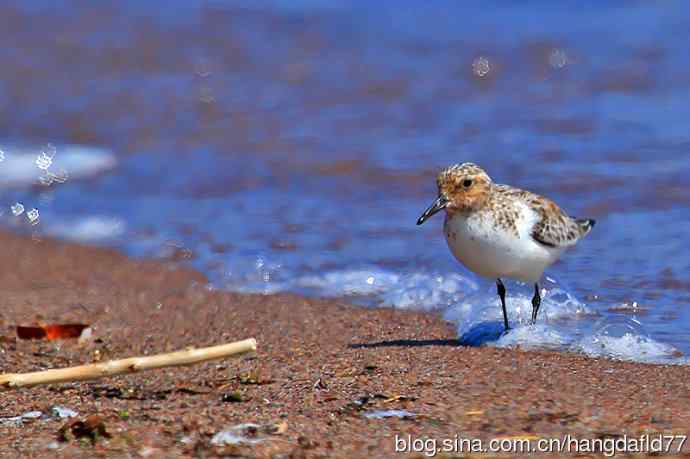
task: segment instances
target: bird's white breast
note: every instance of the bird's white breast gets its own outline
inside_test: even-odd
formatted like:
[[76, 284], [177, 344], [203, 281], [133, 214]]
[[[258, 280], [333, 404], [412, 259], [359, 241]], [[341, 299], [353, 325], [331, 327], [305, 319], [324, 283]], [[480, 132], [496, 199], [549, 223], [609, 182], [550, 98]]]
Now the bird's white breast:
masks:
[[457, 259], [472, 271], [482, 276], [492, 278], [506, 277], [529, 282], [537, 282], [543, 273], [544, 269], [557, 260], [563, 249], [545, 246], [535, 241], [531, 235], [533, 227], [539, 215], [522, 202], [515, 202], [513, 215], [518, 215], [513, 228], [499, 223], [499, 215], [491, 210], [484, 210], [467, 213], [458, 213], [446, 216], [444, 231], [450, 250]]

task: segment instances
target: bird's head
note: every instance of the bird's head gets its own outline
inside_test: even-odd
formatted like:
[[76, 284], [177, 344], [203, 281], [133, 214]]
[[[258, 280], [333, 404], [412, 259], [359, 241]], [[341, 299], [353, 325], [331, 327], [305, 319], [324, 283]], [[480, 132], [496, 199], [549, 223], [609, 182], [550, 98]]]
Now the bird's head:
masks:
[[472, 163], [464, 163], [451, 166], [441, 171], [437, 177], [438, 197], [425, 211], [418, 220], [416, 224], [421, 225], [430, 217], [444, 208], [450, 215], [457, 212], [465, 212], [479, 209], [483, 206], [488, 198], [492, 184], [492, 180], [482, 168]]

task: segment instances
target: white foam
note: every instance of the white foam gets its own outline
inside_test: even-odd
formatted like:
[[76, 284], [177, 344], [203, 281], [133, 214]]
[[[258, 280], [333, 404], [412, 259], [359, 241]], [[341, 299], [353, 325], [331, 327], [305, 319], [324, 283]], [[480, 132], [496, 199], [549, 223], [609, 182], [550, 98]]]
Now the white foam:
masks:
[[542, 300], [537, 323], [531, 326], [532, 302], [532, 292], [530, 287], [523, 284], [510, 283], [507, 288], [506, 307], [511, 328], [508, 333], [504, 333], [503, 315], [501, 305], [494, 286], [474, 293], [445, 311], [444, 318], [457, 324], [458, 337], [464, 344], [473, 346], [490, 345], [500, 347], [520, 347], [528, 349], [566, 349], [575, 339], [573, 332], [565, 333], [555, 326], [561, 322], [575, 320], [590, 313], [589, 309], [551, 279], [547, 279], [541, 291]]
[[387, 307], [417, 310], [432, 310], [444, 308], [455, 303], [477, 290], [477, 284], [469, 278], [456, 273], [436, 274], [413, 273], [401, 274], [376, 268], [367, 268], [348, 270], [336, 270], [318, 274], [299, 277], [290, 281], [280, 278], [284, 267], [279, 263], [271, 263], [259, 256], [253, 263], [249, 259], [237, 265], [245, 267], [250, 265], [250, 269], [239, 268], [235, 272], [226, 271], [224, 286], [231, 290], [246, 293], [258, 293], [269, 294], [284, 291], [307, 291], [311, 294], [324, 297], [368, 296], [374, 298], [374, 302]]
[[647, 336], [632, 332], [628, 332], [620, 336], [612, 336], [600, 333], [585, 337], [577, 344], [576, 349], [589, 356], [596, 357], [605, 357], [617, 359], [653, 363], [687, 363], [686, 359], [682, 359], [676, 356], [676, 349], [672, 346], [654, 340]]
[[333, 297], [356, 295], [369, 295], [380, 294], [384, 292], [389, 291], [400, 282], [400, 275], [382, 270], [371, 269], [332, 271], [321, 275], [309, 276], [305, 276], [297, 279], [295, 283], [297, 287], [316, 290], [319, 295]]
[[561, 333], [553, 327], [544, 323], [536, 323], [538, 324], [527, 326], [522, 326], [512, 329], [507, 333], [501, 335], [499, 339], [495, 342], [495, 347], [519, 347], [525, 349], [550, 349], [557, 350], [566, 348], [572, 342], [572, 338], [566, 335]]
[[383, 305], [403, 309], [433, 310], [447, 307], [456, 303], [469, 294], [477, 290], [477, 284], [468, 278], [456, 273], [434, 275], [415, 273], [401, 277], [390, 289], [382, 293]]
[[637, 319], [606, 315], [592, 325], [592, 316], [597, 317], [588, 306], [578, 300], [564, 287], [551, 278], [545, 278], [541, 291], [542, 301], [537, 323], [531, 326], [532, 286], [513, 282], [507, 283], [508, 294], [506, 300], [511, 329], [505, 334], [501, 306], [493, 284], [480, 289], [472, 278], [458, 273], [431, 274], [423, 273], [401, 274], [377, 268], [332, 271], [291, 279], [281, 278], [283, 266], [278, 263], [270, 264], [259, 256], [251, 272], [237, 273], [229, 288], [237, 291], [268, 294], [283, 291], [298, 291], [306, 289], [311, 294], [328, 297], [365, 296], [382, 306], [415, 310], [443, 310], [444, 319], [456, 323], [458, 336], [463, 344], [473, 346], [486, 345], [511, 348], [565, 350], [580, 352], [590, 356], [659, 363], [689, 363], [690, 359], [676, 357], [677, 351], [673, 347], [651, 339]]
[[[376, 296], [382, 306], [404, 309], [430, 310], [448, 307], [478, 288], [475, 282], [459, 274], [452, 273], [446, 274], [432, 274], [412, 273], [403, 275], [389, 271], [375, 268], [367, 269], [331, 271], [324, 274], [300, 277], [293, 283], [292, 287], [314, 291], [317, 295], [329, 297], [352, 296]], [[282, 286], [290, 288], [289, 283]]]
[[119, 218], [108, 216], [99, 216], [96, 215], [69, 219], [61, 219], [58, 221], [51, 221], [42, 228], [48, 235], [72, 241], [87, 243], [103, 242], [114, 239], [124, 234], [126, 226], [124, 221]]
[[0, 149], [3, 153], [3, 159], [0, 163], [0, 188], [22, 188], [29, 187], [41, 182], [51, 173], [57, 180], [76, 179], [94, 176], [105, 171], [114, 168], [117, 162], [114, 155], [110, 152], [100, 148], [78, 145], [65, 145], [56, 147], [53, 153], [46, 153], [46, 147], [35, 147], [0, 144]]
[[[445, 319], [458, 324], [458, 335], [464, 341], [463, 335], [471, 332], [477, 334], [476, 327], [485, 326], [489, 323], [499, 324], [502, 331], [503, 325], [502, 307], [493, 286], [487, 290], [481, 291], [469, 296], [459, 303], [449, 308], [444, 315]], [[590, 313], [589, 309], [570, 294], [561, 288], [556, 286], [549, 288], [542, 288], [542, 300], [538, 321], [547, 323], [565, 319], [574, 319], [580, 316]], [[506, 307], [510, 323], [512, 327], [530, 324], [532, 310], [531, 295], [523, 292], [524, 287], [520, 289], [509, 289], [506, 298]], [[484, 330], [479, 336], [484, 336], [488, 330]]]
[[542, 292], [542, 304], [536, 325], [530, 325], [532, 308], [530, 290], [524, 286], [509, 288], [506, 302], [511, 328], [508, 332], [504, 331], [502, 309], [494, 287], [473, 294], [446, 310], [444, 319], [457, 323], [458, 336], [463, 344], [472, 346], [519, 347], [525, 349], [548, 349], [581, 352], [592, 357], [603, 357], [652, 363], [688, 363], [688, 358], [677, 358], [677, 350], [672, 346], [656, 341], [649, 336], [638, 319], [607, 314], [592, 325], [588, 321], [583, 334], [578, 321], [591, 313], [590, 309], [553, 281], [548, 280]]

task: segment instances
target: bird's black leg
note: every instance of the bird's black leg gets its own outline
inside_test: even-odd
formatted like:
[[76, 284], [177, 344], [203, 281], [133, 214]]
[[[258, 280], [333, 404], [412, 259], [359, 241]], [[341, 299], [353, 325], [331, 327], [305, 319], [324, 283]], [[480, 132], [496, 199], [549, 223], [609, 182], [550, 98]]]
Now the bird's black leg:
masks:
[[541, 302], [541, 298], [540, 296], [538, 283], [535, 283], [535, 288], [534, 295], [532, 299], [532, 304], [533, 308], [532, 313], [532, 324], [535, 324], [536, 322], [538, 311], [540, 307]]
[[505, 331], [508, 331], [510, 327], [509, 327], [508, 323], [506, 307], [505, 298], [506, 290], [504, 284], [499, 277], [496, 282], [497, 288], [497, 292], [500, 298], [502, 306], [504, 321]]

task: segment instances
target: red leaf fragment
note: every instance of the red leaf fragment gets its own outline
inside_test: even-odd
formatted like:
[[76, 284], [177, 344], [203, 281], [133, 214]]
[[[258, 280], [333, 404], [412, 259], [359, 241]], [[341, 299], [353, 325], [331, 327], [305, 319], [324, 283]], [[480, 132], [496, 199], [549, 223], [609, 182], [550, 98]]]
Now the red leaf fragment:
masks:
[[51, 325], [35, 326], [17, 326], [17, 336], [21, 339], [43, 339], [52, 340], [74, 338], [79, 338], [83, 330], [89, 327], [89, 325], [83, 324], [49, 324]]

